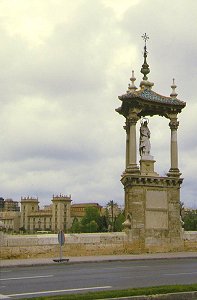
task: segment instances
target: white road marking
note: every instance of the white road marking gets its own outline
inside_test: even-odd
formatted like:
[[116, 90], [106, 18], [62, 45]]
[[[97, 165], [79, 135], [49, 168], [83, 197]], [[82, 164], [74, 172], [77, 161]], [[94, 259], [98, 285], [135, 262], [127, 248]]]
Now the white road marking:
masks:
[[[146, 265], [142, 266], [144, 265], [140, 266], [130, 267], [113, 267], [109, 268], [111, 267], [107, 268], [103, 268], [99, 269], [102, 271], [103, 270], [110, 270], [125, 269], [131, 269], [133, 272], [134, 269], [143, 268], [149, 268], [149, 266], [144, 266]], [[97, 268], [96, 270], [98, 270]]]
[[166, 276], [171, 276], [184, 275], [190, 275], [197, 274], [197, 272], [185, 272], [183, 273], [176, 273], [166, 274], [162, 274]]
[[0, 294], [0, 299], [3, 299], [1, 300], [5, 299], [9, 299], [11, 298], [6, 295]]
[[78, 288], [73, 289], [57, 290], [49, 291], [33, 292], [25, 293], [15, 294], [5, 295], [9, 297], [15, 296], [19, 296], [34, 295], [46, 294], [65, 292], [72, 292], [88, 290], [106, 289], [109, 289], [113, 287], [111, 286], [102, 286], [100, 287], [94, 287]]
[[19, 280], [30, 279], [43, 278], [52, 277], [55, 275], [44, 275], [42, 276], [41, 274], [40, 276], [36, 276], [22, 277], [18, 277], [14, 278], [16, 277], [10, 278], [1, 278], [0, 281], [4, 281], [15, 280]]

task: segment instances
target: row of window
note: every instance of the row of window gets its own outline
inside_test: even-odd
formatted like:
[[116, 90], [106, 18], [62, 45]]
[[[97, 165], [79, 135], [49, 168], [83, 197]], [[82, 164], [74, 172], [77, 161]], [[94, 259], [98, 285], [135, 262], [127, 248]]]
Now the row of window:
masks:
[[[31, 209], [33, 212], [34, 210], [36, 209], [34, 208], [38, 206], [32, 206]], [[58, 209], [58, 205], [56, 203], [55, 207], [56, 211]], [[67, 208], [67, 204], [64, 204], [64, 208], [66, 209]], [[23, 204], [23, 210], [27, 209], [26, 208], [25, 204], [24, 206]]]
[[51, 217], [49, 218], [45, 217], [40, 219], [39, 217], [39, 219], [34, 217], [35, 218], [31, 218], [30, 217], [30, 221], [33, 219], [33, 222], [36, 222], [34, 221], [39, 222], [44, 222], [48, 221], [51, 222]]
[[13, 220], [6, 220], [5, 219], [4, 224], [10, 225], [8, 224], [13, 224]]

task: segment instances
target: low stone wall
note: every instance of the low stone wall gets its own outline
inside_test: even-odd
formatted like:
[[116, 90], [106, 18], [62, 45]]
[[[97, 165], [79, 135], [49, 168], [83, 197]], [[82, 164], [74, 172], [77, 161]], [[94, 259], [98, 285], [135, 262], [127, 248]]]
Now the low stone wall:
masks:
[[[129, 236], [124, 232], [119, 232], [117, 233], [109, 233], [65, 234], [65, 243], [62, 247], [62, 252], [64, 257], [71, 256], [100, 255], [132, 254], [148, 252], [140, 242], [141, 241], [135, 241], [129, 240]], [[1, 252], [1, 259], [40, 257], [58, 257], [59, 255], [60, 247], [58, 243], [58, 239], [57, 234], [24, 235], [7, 235], [0, 232]], [[184, 251], [197, 251], [197, 232], [184, 232]], [[165, 252], [169, 251], [167, 246], [165, 250], [158, 247], [153, 252]]]
[[[123, 232], [119, 232], [117, 233], [97, 233], [75, 234], [65, 234], [65, 244], [107, 244], [120, 244], [124, 242], [128, 239], [126, 234]], [[57, 245], [58, 243], [58, 235], [56, 234], [49, 234], [27, 235], [10, 235], [2, 234], [1, 237], [1, 246], [6, 246], [10, 247], [15, 246], [24, 246], [51, 245]]]
[[184, 234], [184, 245], [185, 251], [197, 251], [197, 231], [185, 231]]
[[[94, 255], [117, 254], [125, 253], [128, 243], [126, 234], [122, 232], [118, 233], [109, 233], [87, 234], [65, 234], [65, 243], [62, 247], [63, 256], [77, 256]], [[53, 234], [27, 235], [22, 236], [20, 235], [16, 236], [2, 234], [1, 237], [1, 255], [2, 259], [11, 258], [19, 258], [42, 257], [50, 257], [59, 256], [60, 248], [57, 234]]]

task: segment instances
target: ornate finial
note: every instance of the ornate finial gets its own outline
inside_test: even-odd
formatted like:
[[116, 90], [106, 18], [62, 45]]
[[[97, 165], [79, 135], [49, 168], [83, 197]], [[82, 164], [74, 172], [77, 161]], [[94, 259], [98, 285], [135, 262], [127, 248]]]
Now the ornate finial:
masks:
[[131, 76], [130, 81], [133, 83], [129, 84], [127, 93], [134, 92], [137, 88], [134, 83], [134, 82], [136, 79], [134, 75], [134, 71], [132, 69], [132, 78]]
[[141, 36], [144, 40], [145, 41], [145, 45], [146, 47], [146, 42], [149, 38], [147, 34], [146, 33]]
[[175, 80], [173, 77], [173, 84], [171, 86], [172, 90], [172, 94], [171, 92], [170, 97], [175, 98], [176, 98], [178, 94], [177, 94], [175, 90], [177, 86], [176, 87]]
[[141, 73], [144, 75], [143, 80], [147, 80], [148, 79], [147, 74], [150, 72], [148, 63], [146, 62], [147, 54], [148, 53], [146, 47], [146, 43], [149, 38], [147, 34], [146, 33], [142, 35], [143, 40], [145, 41], [144, 52], [144, 62], [141, 69]]

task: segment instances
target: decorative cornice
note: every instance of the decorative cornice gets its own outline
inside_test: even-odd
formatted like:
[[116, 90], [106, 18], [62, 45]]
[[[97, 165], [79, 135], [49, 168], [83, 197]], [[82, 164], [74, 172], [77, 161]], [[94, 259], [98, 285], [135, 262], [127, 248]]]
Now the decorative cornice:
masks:
[[124, 94], [118, 97], [120, 100], [124, 100], [138, 98], [144, 100], [146, 100], [152, 102], [164, 104], [175, 106], [178, 105], [185, 107], [186, 103], [183, 101], [170, 97], [163, 96], [151, 90], [147, 89], [142, 89], [144, 90], [139, 90], [132, 93], [130, 93]]
[[183, 181], [183, 178], [179, 178], [161, 177], [135, 176], [134, 175], [132, 176], [126, 174], [122, 177], [121, 181], [125, 188], [129, 186], [145, 186], [160, 187], [164, 187], [164, 186], [168, 188], [175, 187], [175, 186], [180, 187]]
[[141, 90], [119, 96], [119, 98], [122, 102], [122, 106], [116, 109], [117, 112], [122, 115], [126, 118], [129, 116], [131, 108], [132, 109], [138, 109], [137, 115], [138, 117], [149, 116], [159, 115], [164, 117], [169, 118], [169, 115], [172, 114], [176, 115], [181, 112], [184, 107], [186, 106], [186, 102], [176, 99], [174, 99], [170, 97], [166, 97], [158, 94], [151, 90], [145, 89]]

